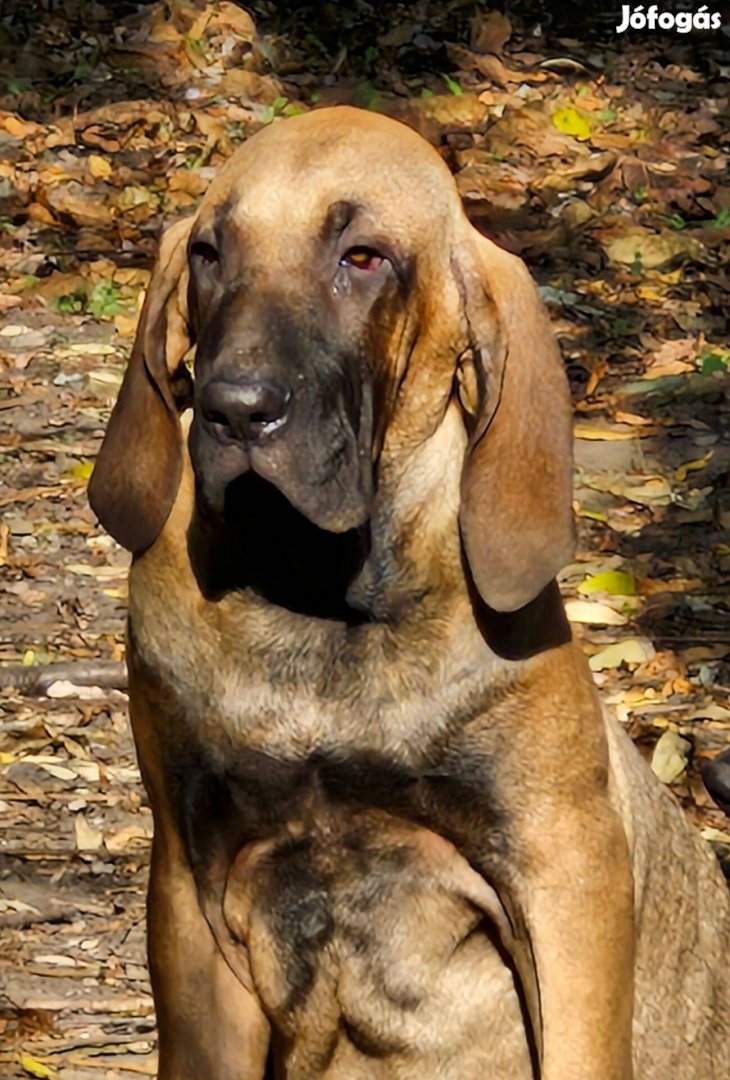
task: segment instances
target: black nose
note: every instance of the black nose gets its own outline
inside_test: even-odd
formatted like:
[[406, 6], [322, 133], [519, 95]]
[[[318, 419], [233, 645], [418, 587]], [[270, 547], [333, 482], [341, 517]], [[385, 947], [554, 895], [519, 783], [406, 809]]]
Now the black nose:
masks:
[[253, 441], [269, 435], [283, 426], [287, 418], [290, 396], [289, 392], [273, 381], [253, 380], [242, 382], [214, 380], [203, 389], [200, 402], [203, 417], [219, 434], [243, 441]]

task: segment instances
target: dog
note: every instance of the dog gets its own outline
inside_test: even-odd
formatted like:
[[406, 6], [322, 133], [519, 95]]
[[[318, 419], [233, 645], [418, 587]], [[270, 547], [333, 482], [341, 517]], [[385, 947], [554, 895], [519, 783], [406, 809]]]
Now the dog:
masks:
[[[159, 1076], [164, 1080], [491, 1078], [495, 1080], [723, 1080], [730, 1075], [730, 899], [716, 861], [600, 702], [562, 607], [554, 576], [572, 556], [571, 411], [564, 370], [539, 295], [524, 264], [479, 234], [465, 218], [453, 179], [438, 153], [410, 128], [381, 115], [339, 106], [277, 122], [251, 137], [220, 170], [195, 214], [164, 233], [130, 360], [92, 478], [90, 501], [104, 527], [134, 555], [130, 573], [128, 643], [131, 718], [155, 825], [148, 908], [150, 970], [159, 1027]], [[195, 343], [194, 379], [183, 359]]]

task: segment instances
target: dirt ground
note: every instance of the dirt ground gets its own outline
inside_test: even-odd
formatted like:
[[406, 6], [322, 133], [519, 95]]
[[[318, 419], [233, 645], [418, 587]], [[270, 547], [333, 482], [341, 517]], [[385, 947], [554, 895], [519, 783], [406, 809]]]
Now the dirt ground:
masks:
[[605, 696], [722, 859], [730, 850], [730, 824], [704, 793], [698, 767], [730, 744], [730, 435], [728, 325], [730, 37], [723, 33], [616, 36], [599, 3], [591, 25], [581, 24], [578, 5], [546, 18], [537, 3], [513, 4], [508, 18], [474, 3], [389, 4], [387, 26], [372, 5], [255, 4], [246, 10], [228, 2], [97, 3], [35, 0], [2, 6], [0, 58], [0, 576], [0, 929], [0, 1080], [30, 1075], [68, 1080], [126, 1080], [155, 1073], [155, 1026], [144, 956], [144, 896], [151, 827], [128, 726], [123, 681], [126, 555], [97, 527], [85, 499], [86, 484], [131, 345], [135, 321], [161, 224], [193, 209], [219, 165], [250, 133], [317, 105], [347, 101], [390, 113], [415, 126], [443, 151], [474, 221], [498, 242], [524, 256], [540, 285], [568, 364], [576, 405], [576, 510], [580, 526], [579, 554], [561, 576], [569, 611]]

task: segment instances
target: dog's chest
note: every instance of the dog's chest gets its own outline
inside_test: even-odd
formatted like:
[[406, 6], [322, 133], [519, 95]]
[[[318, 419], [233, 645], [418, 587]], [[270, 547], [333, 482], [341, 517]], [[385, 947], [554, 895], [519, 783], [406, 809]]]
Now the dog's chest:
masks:
[[[344, 817], [322, 813], [314, 822], [293, 822], [277, 836], [244, 846], [232, 865], [224, 904], [225, 920], [235, 939], [245, 944], [254, 984], [274, 1028], [289, 1048], [287, 1076], [323, 1075], [333, 1059], [363, 1056], [390, 1062], [412, 1058], [414, 1046], [427, 1075], [440, 1074], [440, 1058], [458, 1054], [468, 1077], [482, 1075], [470, 1058], [482, 1044], [495, 993], [512, 1007], [511, 977], [493, 950], [480, 902], [483, 883], [450, 843], [422, 828], [381, 812], [359, 811]], [[342, 1064], [331, 1075], [351, 1076], [355, 1066]]]
[[[459, 1053], [468, 1066], [471, 1047], [482, 1046], [483, 1025], [495, 990], [512, 1006], [511, 978], [493, 948], [488, 927], [489, 888], [463, 856], [473, 845], [473, 821], [480, 821], [479, 842], [501, 847], [506, 824], [498, 807], [490, 757], [453, 744], [428, 762], [404, 764], [397, 754], [357, 749], [348, 744], [324, 745], [303, 756], [283, 758], [258, 749], [242, 749], [222, 772], [199, 756], [196, 767], [189, 762], [172, 784], [180, 827], [201, 892], [220, 911], [234, 940], [243, 944], [257, 992], [275, 1028], [293, 1050], [287, 1076], [314, 1076], [325, 1070], [345, 1031], [343, 1053], [393, 1060], [419, 1045], [425, 1069], [436, 1075], [438, 1055]], [[451, 1016], [449, 1031], [438, 1028], [442, 1012]], [[482, 1075], [476, 1065], [463, 1075]]]

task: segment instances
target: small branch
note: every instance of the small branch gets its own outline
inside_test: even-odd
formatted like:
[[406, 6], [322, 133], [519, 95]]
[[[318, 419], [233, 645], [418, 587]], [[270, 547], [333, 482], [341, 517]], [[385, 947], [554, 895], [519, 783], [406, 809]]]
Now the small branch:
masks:
[[14, 665], [0, 666], [0, 689], [11, 688], [26, 696], [43, 696], [52, 684], [59, 681], [67, 681], [77, 686], [124, 690], [128, 687], [126, 665], [122, 662], [98, 660], [100, 661], [73, 661], [34, 666]]
[[24, 929], [37, 924], [53, 924], [73, 922], [81, 912], [75, 907], [69, 908], [53, 909], [49, 910], [12, 912], [0, 915], [0, 929]]

